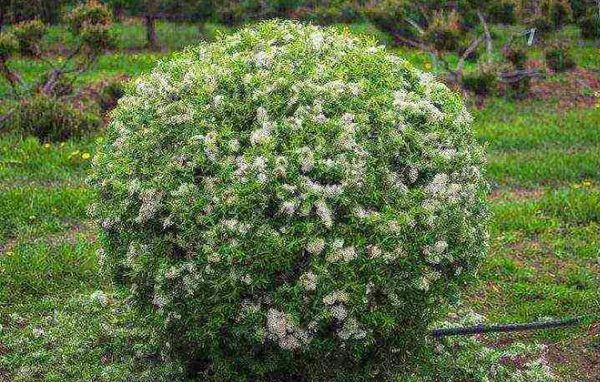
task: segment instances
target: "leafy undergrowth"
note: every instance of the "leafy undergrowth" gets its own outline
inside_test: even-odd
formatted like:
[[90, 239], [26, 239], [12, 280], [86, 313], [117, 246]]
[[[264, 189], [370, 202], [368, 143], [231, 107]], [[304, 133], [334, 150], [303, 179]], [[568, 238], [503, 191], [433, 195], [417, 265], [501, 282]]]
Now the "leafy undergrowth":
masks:
[[[120, 381], [137, 382], [186, 381], [185, 368], [162, 353], [158, 335], [151, 330], [152, 326], [149, 318], [137, 315], [129, 303], [119, 298], [119, 294], [97, 290], [87, 294], [67, 294], [60, 297], [47, 297], [25, 304], [15, 303], [11, 313], [3, 316], [0, 349], [0, 380], [13, 382], [38, 381], [100, 381], [113, 382]], [[550, 382], [553, 376], [547, 363], [548, 347], [531, 344], [497, 344], [492, 346], [479, 338], [448, 337], [440, 340], [430, 339], [431, 351], [423, 361], [421, 368], [399, 378], [410, 381], [438, 380], [434, 376], [443, 377], [446, 381]], [[484, 323], [483, 318], [468, 311], [460, 310], [438, 326], [472, 325]]]

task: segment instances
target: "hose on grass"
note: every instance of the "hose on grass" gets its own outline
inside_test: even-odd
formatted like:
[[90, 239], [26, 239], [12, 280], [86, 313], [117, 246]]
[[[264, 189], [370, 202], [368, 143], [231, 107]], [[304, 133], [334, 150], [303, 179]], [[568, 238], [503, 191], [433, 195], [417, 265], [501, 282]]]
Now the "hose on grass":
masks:
[[536, 330], [568, 327], [581, 325], [588, 322], [592, 322], [600, 320], [600, 314], [578, 316], [562, 319], [554, 320], [540, 321], [525, 323], [499, 324], [485, 325], [481, 324], [473, 326], [464, 327], [438, 328], [434, 329], [429, 332], [430, 336], [438, 338], [447, 336], [464, 335], [470, 335], [492, 333], [498, 333], [522, 331]]

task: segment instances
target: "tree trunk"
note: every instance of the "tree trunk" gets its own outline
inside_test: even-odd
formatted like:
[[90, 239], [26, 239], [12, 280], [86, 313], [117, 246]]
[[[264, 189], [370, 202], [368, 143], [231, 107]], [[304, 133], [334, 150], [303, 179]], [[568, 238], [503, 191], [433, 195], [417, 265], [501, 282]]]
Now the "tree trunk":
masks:
[[147, 44], [148, 48], [154, 50], [158, 48], [158, 43], [156, 27], [156, 20], [154, 15], [146, 15], [145, 18], [146, 30]]

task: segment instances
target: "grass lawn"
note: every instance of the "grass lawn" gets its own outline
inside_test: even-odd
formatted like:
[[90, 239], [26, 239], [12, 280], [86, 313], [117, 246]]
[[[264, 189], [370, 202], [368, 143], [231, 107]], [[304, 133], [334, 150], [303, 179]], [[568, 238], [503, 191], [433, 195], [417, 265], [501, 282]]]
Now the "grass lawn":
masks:
[[[152, 355], [157, 346], [151, 333], [130, 324], [131, 313], [107, 280], [98, 272], [95, 228], [88, 218], [86, 210], [91, 201], [91, 194], [85, 183], [86, 172], [95, 149], [102, 136], [45, 145], [32, 138], [3, 133], [0, 142], [0, 382], [37, 381], [125, 380], [127, 373], [134, 371], [150, 382], [154, 372], [168, 374], [177, 370], [155, 370]], [[488, 151], [488, 176], [492, 187], [490, 198], [492, 213], [490, 254], [480, 270], [479, 281], [469, 287], [466, 296], [467, 303], [494, 322], [519, 322], [600, 312], [600, 105], [566, 108], [551, 100], [515, 101], [492, 97], [481, 110], [473, 110], [477, 135]], [[517, 339], [547, 344], [549, 361], [562, 381], [600, 381], [600, 328], [597, 323], [565, 330], [549, 330], [495, 337], [498, 341], [507, 342]], [[123, 30], [120, 47], [131, 52], [115, 53], [102, 57], [96, 69], [78, 80], [83, 84], [107, 75], [126, 73], [134, 75], [149, 69], [161, 54], [135, 51], [142, 46], [143, 31], [139, 25], [119, 25]], [[179, 27], [184, 35], [181, 39], [165, 32], [166, 45], [177, 49], [200, 36], [196, 26], [183, 24]], [[43, 71], [45, 64], [39, 61], [17, 60], [12, 63], [31, 79]], [[590, 47], [582, 46], [574, 53], [583, 67], [600, 67], [599, 57], [590, 54]], [[405, 56], [420, 67], [427, 62], [427, 56], [408, 51]], [[370, 27], [362, 24], [351, 26], [350, 32], [376, 34]], [[49, 44], [58, 42], [62, 35], [59, 31], [50, 35]], [[0, 85], [0, 97], [6, 96], [6, 84]], [[159, 30], [171, 31], [173, 26], [159, 25]], [[209, 25], [210, 34], [219, 27]]]

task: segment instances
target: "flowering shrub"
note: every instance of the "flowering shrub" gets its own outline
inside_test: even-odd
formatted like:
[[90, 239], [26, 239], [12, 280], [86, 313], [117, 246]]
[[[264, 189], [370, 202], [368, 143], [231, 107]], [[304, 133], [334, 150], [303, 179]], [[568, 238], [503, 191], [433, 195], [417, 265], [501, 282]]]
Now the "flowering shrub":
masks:
[[171, 352], [190, 364], [190, 372], [222, 380], [235, 380], [250, 376], [280, 380], [298, 378], [333, 380], [368, 376], [382, 380], [392, 379], [398, 365], [406, 369], [420, 351], [428, 327], [484, 255], [486, 248], [485, 188], [481, 172], [483, 155], [470, 130], [471, 119], [458, 94], [369, 41], [294, 22], [265, 22], [175, 56], [129, 86], [112, 115], [105, 146], [95, 157], [91, 181], [97, 190], [97, 200], [90, 212], [101, 221], [102, 263], [116, 280], [130, 287], [132, 298], [142, 309], [153, 310], [159, 317]]

